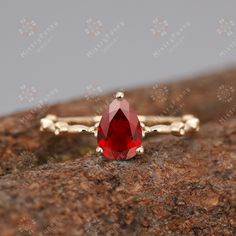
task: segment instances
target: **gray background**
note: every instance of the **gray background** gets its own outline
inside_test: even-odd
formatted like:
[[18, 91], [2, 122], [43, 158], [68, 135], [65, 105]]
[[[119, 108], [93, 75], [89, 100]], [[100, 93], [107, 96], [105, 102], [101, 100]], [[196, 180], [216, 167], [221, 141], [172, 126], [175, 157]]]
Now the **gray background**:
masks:
[[[224, 26], [221, 35], [218, 31], [220, 19], [236, 22], [236, 2], [232, 0], [223, 1], [188, 1], [159, 1], [155, 0], [143, 1], [125, 0], [113, 1], [109, 0], [89, 1], [76, 0], [72, 1], [46, 0], [37, 1], [27, 0], [0, 0], [0, 74], [1, 78], [0, 95], [0, 115], [34, 106], [43, 98], [50, 103], [79, 96], [84, 96], [88, 97], [92, 94], [100, 93], [112, 89], [123, 89], [148, 83], [177, 79], [213, 70], [217, 70], [235, 63], [236, 59], [235, 48], [230, 49], [226, 55], [220, 56], [220, 52], [236, 41], [235, 25]], [[37, 46], [23, 58], [20, 54], [35, 43], [41, 34], [56, 21], [57, 27], [52, 28], [41, 44]], [[86, 21], [91, 18], [95, 21], [99, 20], [102, 24], [99, 35], [88, 34], [84, 31], [88, 28]], [[161, 31], [164, 35], [153, 35], [150, 30], [153, 26], [153, 21], [155, 17], [168, 23], [168, 27]], [[21, 19], [29, 19], [34, 21], [36, 25], [31, 36], [21, 34], [22, 25]], [[109, 41], [91, 57], [86, 56], [88, 52], [95, 48], [107, 34], [110, 35]], [[159, 57], [154, 57], [152, 53], [163, 47], [166, 42], [172, 45], [163, 50]], [[173, 34], [177, 34], [187, 22], [191, 25], [183, 30], [172, 42]], [[111, 31], [123, 21], [124, 25], [112, 35]], [[32, 95], [28, 92], [33, 86], [35, 90]], [[52, 93], [57, 89], [58, 93]]]

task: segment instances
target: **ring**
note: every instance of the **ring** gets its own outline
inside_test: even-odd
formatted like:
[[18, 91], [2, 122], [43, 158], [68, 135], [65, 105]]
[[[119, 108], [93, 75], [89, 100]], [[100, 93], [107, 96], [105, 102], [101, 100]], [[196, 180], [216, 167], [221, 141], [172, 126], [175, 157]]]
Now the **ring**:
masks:
[[77, 133], [86, 132], [94, 134], [97, 139], [97, 147], [96, 151], [104, 156], [105, 158], [113, 160], [125, 160], [130, 159], [140, 154], [144, 153], [144, 149], [142, 145], [142, 141], [145, 136], [150, 133], [165, 134], [171, 134], [177, 136], [181, 136], [193, 133], [199, 131], [199, 119], [190, 114], [179, 117], [169, 116], [151, 116], [137, 115], [131, 107], [126, 99], [124, 99], [124, 92], [117, 92], [115, 98], [111, 103], [108, 108], [103, 114], [102, 116], [90, 116], [68, 117], [58, 117], [54, 115], [48, 115], [40, 120], [41, 125], [39, 130], [52, 132], [56, 135], [67, 133]]

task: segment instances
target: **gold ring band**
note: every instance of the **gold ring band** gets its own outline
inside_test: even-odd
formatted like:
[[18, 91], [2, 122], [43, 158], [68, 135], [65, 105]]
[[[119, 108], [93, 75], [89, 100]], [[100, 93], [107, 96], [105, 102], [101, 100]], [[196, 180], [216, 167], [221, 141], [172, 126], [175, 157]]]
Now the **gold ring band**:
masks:
[[199, 119], [190, 114], [179, 117], [169, 116], [154, 116], [136, 115], [134, 111], [130, 107], [122, 92], [118, 92], [116, 95], [116, 99], [109, 105], [108, 111], [104, 112], [103, 116], [88, 116], [66, 117], [58, 117], [54, 115], [48, 115], [40, 121], [41, 125], [39, 130], [44, 131], [48, 131], [57, 135], [65, 133], [78, 133], [85, 132], [92, 133], [98, 138], [98, 146], [97, 151], [104, 154], [104, 156], [110, 159], [130, 159], [139, 153], [143, 153], [142, 138], [148, 134], [154, 132], [158, 134], [171, 134], [177, 136], [182, 136], [199, 131]]
[[[167, 116], [153, 116], [138, 115], [138, 118], [141, 123], [142, 128], [144, 132], [144, 134], [152, 132], [156, 132], [162, 134], [172, 134], [178, 136], [182, 136], [189, 133], [199, 131], [199, 119], [189, 114], [181, 117]], [[41, 124], [40, 131], [49, 131], [55, 133], [55, 135], [59, 135], [61, 133], [76, 133], [87, 132], [94, 133], [96, 137], [97, 128], [102, 116], [88, 116], [66, 117], [58, 117], [54, 115], [47, 115], [46, 117], [41, 119]]]

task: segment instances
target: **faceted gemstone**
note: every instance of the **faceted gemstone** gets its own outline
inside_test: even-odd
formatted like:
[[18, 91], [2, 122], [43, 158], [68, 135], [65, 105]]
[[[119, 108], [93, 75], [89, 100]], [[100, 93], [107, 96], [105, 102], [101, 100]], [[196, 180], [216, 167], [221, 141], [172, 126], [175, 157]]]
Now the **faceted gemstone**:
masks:
[[103, 150], [103, 154], [106, 158], [114, 160], [124, 160], [132, 158], [136, 155], [136, 149], [141, 146], [142, 142], [142, 129], [140, 123], [136, 114], [132, 109], [126, 99], [121, 99], [115, 99], [109, 106], [108, 110], [104, 112], [99, 125], [98, 130], [98, 138], [97, 136], [98, 147], [101, 147]]

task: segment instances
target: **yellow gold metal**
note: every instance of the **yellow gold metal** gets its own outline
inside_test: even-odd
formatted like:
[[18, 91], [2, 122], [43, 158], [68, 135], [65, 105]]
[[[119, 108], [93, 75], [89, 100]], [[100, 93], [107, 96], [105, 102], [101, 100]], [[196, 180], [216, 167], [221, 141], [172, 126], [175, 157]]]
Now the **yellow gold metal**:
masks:
[[[168, 116], [151, 116], [139, 115], [138, 117], [142, 130], [142, 135], [144, 138], [147, 134], [155, 132], [159, 134], [171, 134], [177, 136], [182, 136], [191, 133], [199, 131], [199, 119], [191, 115], [184, 115], [180, 117]], [[40, 120], [40, 131], [46, 131], [51, 132], [57, 135], [65, 133], [78, 133], [85, 132], [92, 133], [97, 137], [99, 123], [101, 119], [101, 116], [88, 116], [66, 117], [58, 117], [54, 115], [48, 115]], [[136, 149], [137, 156], [144, 153], [144, 149], [142, 145]], [[117, 92], [115, 97], [117, 99], [121, 99], [125, 96], [123, 92]], [[96, 151], [100, 154], [102, 154], [104, 150], [100, 147], [97, 147]]]
[[101, 147], [97, 147], [96, 150], [97, 153], [102, 154], [103, 153], [103, 149]]
[[[138, 116], [143, 132], [143, 136], [149, 133], [155, 132], [161, 134], [172, 134], [176, 136], [182, 136], [186, 134], [195, 132], [199, 131], [199, 119], [191, 115], [185, 115], [181, 117], [177, 117], [169, 116], [166, 117], [162, 116], [146, 116], [140, 115], [142, 116]], [[41, 119], [41, 124], [40, 131], [49, 131], [55, 133], [56, 136], [62, 133], [77, 133], [86, 132], [93, 133], [96, 137], [97, 133], [98, 123], [100, 122], [101, 116], [62, 117], [58, 117], [54, 115], [49, 115]]]
[[124, 93], [120, 91], [118, 92], [117, 92], [115, 96], [117, 99], [121, 99], [124, 98]]
[[[195, 132], [199, 131], [199, 119], [191, 115], [186, 115], [178, 117], [172, 116], [149, 116], [139, 115], [138, 118], [140, 122], [142, 129], [142, 134], [144, 138], [147, 133], [155, 132], [159, 134], [172, 134], [176, 136], [182, 136], [186, 134]], [[58, 117], [54, 115], [48, 115], [39, 121], [41, 125], [40, 128], [41, 131], [47, 131], [52, 132], [56, 135], [63, 133], [78, 133], [85, 132], [92, 133], [97, 137], [98, 127], [99, 123], [101, 119], [101, 116], [88, 116], [66, 117]], [[122, 99], [124, 96], [124, 92], [116, 92], [116, 99]], [[137, 153], [143, 153], [143, 147], [137, 148]], [[103, 150], [98, 150], [99, 153]]]
[[143, 154], [144, 153], [144, 149], [143, 146], [141, 146], [136, 149], [136, 154], [139, 155]]

